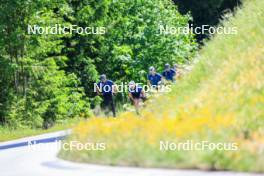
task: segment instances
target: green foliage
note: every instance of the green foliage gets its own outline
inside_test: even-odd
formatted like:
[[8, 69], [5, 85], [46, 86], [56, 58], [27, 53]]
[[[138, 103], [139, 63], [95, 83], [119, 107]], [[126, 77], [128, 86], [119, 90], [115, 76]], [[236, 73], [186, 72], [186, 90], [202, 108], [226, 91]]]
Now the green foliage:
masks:
[[[81, 115], [90, 116], [90, 105], [95, 106], [100, 103], [100, 98], [94, 98], [95, 94], [93, 88], [99, 74], [105, 73], [108, 77], [116, 82], [127, 82], [132, 79], [138, 82], [144, 82], [146, 78], [146, 71], [152, 64], [161, 72], [165, 63], [185, 62], [192, 58], [196, 45], [192, 35], [177, 34], [173, 35], [164, 35], [159, 33], [160, 25], [179, 27], [185, 27], [190, 17], [179, 14], [175, 5], [169, 0], [136, 0], [119, 1], [103, 0], [98, 2], [93, 0], [74, 0], [70, 1], [62, 0], [55, 1], [49, 0], [39, 0], [33, 2], [29, 0], [6, 0], [1, 3], [0, 12], [0, 60], [0, 120], [2, 124], [18, 127], [42, 127], [47, 128], [55, 122]], [[28, 25], [35, 25], [43, 27], [51, 27], [57, 24], [63, 26], [76, 25], [80, 27], [92, 27], [95, 34], [105, 30], [105, 34], [99, 35], [88, 35], [75, 33], [71, 34], [28, 34]], [[125, 95], [117, 95], [124, 100]]]
[[[198, 0], [200, 1], [194, 0], [182, 0], [184, 1], [178, 0], [172, 0], [176, 3], [179, 8], [179, 11], [184, 14], [191, 12], [193, 19], [194, 26], [198, 26], [207, 25], [214, 26], [218, 24], [222, 17], [225, 13], [233, 11], [235, 8], [241, 4], [241, 0]], [[196, 37], [199, 40], [201, 40], [208, 36], [208, 34], [201, 34]]]
[[118, 1], [113, 1], [110, 7], [109, 17], [106, 22], [107, 28], [106, 38], [103, 44], [102, 51], [100, 55], [101, 61], [99, 61], [100, 65], [111, 65], [111, 67], [97, 68], [101, 72], [105, 71], [112, 77], [117, 78], [121, 81], [128, 81], [129, 79], [133, 79], [137, 81], [145, 81], [147, 71], [149, 66], [153, 65], [160, 71], [162, 70], [165, 63], [169, 63], [184, 62], [191, 58], [195, 45], [193, 41], [193, 36], [180, 34], [174, 35], [164, 35], [159, 32], [160, 25], [165, 25], [177, 27], [182, 27], [186, 25], [190, 17], [180, 15], [177, 11], [176, 7], [169, 1], [164, 1], [156, 0], [152, 1], [148, 0], [138, 1], [130, 0], [122, 3]]
[[[105, 27], [107, 32], [103, 35], [77, 35], [70, 39], [71, 41], [76, 40], [76, 46], [73, 54], [78, 56], [76, 60], [71, 60], [71, 64], [78, 66], [78, 75], [83, 75], [91, 73], [86, 71], [86, 65], [91, 67], [90, 59], [94, 61], [93, 63], [99, 73], [106, 73], [110, 79], [126, 82], [130, 79], [134, 79], [138, 81], [145, 81], [146, 75], [146, 71], [150, 65], [156, 66], [160, 71], [165, 63], [184, 62], [192, 57], [193, 51], [195, 48], [195, 44], [193, 40], [193, 36], [181, 34], [173, 35], [161, 35], [159, 29], [160, 25], [165, 25], [177, 27], [181, 27], [186, 26], [190, 16], [183, 16], [178, 13], [176, 6], [169, 1], [164, 1], [156, 0], [152, 1], [148, 0], [128, 0], [123, 2], [117, 1], [110, 1], [106, 0], [95, 3], [82, 0], [71, 4], [74, 10], [74, 19], [71, 23], [84, 27], [88, 26]], [[91, 89], [85, 82], [94, 81], [94, 78], [90, 79], [85, 78], [82, 82], [85, 88]]]
[[83, 89], [79, 87], [79, 82], [77, 77], [73, 74], [67, 74], [57, 66], [63, 65], [67, 58], [61, 53], [64, 46], [61, 35], [29, 35], [27, 32], [27, 24], [36, 24], [42, 26], [47, 26], [58, 23], [64, 23], [62, 16], [67, 10], [62, 10], [55, 13], [54, 9], [67, 6], [66, 2], [40, 1], [32, 2], [27, 0], [19, 1], [14, 0], [3, 3], [0, 10], [0, 30], [3, 31], [0, 35], [1, 41], [1, 66], [0, 70], [1, 74], [0, 84], [1, 94], [0, 118], [2, 123], [15, 127], [23, 126], [38, 127], [49, 127], [56, 121], [82, 114], [89, 115], [89, 104], [84, 95]]

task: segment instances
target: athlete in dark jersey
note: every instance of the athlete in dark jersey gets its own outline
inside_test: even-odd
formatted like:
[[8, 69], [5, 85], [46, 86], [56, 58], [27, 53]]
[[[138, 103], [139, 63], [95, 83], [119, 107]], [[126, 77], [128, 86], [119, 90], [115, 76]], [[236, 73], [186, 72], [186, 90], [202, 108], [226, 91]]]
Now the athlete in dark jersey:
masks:
[[135, 107], [137, 112], [138, 112], [139, 107], [141, 99], [142, 100], [144, 101], [146, 98], [145, 93], [143, 89], [140, 85], [137, 85], [134, 81], [130, 81], [129, 84], [129, 97]]
[[106, 78], [106, 74], [105, 76], [104, 74], [100, 76], [100, 81], [97, 85], [97, 94], [102, 95], [103, 100], [102, 107], [106, 109], [111, 109], [112, 112], [114, 117], [116, 116], [115, 105], [113, 95], [114, 91], [115, 93], [114, 82], [110, 80], [107, 80]]

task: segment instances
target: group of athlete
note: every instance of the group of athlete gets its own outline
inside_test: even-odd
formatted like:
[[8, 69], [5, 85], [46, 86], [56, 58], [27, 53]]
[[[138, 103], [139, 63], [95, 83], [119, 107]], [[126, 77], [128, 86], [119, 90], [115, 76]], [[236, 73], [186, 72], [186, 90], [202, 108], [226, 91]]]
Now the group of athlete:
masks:
[[[102, 96], [103, 101], [101, 106], [105, 109], [111, 110], [113, 114], [114, 118], [116, 116], [116, 112], [114, 98], [113, 98], [115, 93], [116, 93], [115, 85], [113, 81], [108, 79], [107, 78], [105, 74], [100, 75], [100, 80], [97, 84], [97, 88], [96, 90], [98, 95]], [[177, 70], [177, 66], [175, 63], [172, 68], [171, 68], [170, 64], [166, 63], [165, 66], [164, 70], [161, 74], [157, 73], [155, 68], [152, 65], [149, 69], [149, 73], [147, 77], [148, 86], [154, 87], [157, 91], [159, 90], [159, 86], [164, 82], [175, 82], [176, 80]], [[128, 94], [129, 98], [134, 106], [135, 106], [137, 112], [138, 112], [139, 106], [141, 101], [145, 101], [146, 99], [146, 95], [141, 85], [136, 84], [135, 81], [130, 81], [128, 85]], [[107, 89], [105, 88], [107, 85]]]

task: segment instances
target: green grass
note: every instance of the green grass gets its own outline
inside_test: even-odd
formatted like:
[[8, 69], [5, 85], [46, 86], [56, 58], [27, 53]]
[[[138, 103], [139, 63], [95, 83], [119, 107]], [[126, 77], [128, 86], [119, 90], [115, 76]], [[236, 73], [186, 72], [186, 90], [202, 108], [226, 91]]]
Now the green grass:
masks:
[[32, 136], [38, 135], [46, 133], [58, 131], [62, 130], [69, 129], [78, 124], [81, 120], [77, 118], [78, 119], [72, 119], [65, 121], [62, 123], [56, 124], [52, 127], [48, 129], [42, 129], [20, 128], [14, 129], [7, 127], [0, 127], [0, 142], [1, 142], [18, 139], [20, 138]]
[[[235, 16], [224, 22], [225, 27], [237, 27], [238, 35], [217, 35], [207, 42], [199, 53], [198, 62], [193, 65], [193, 70], [175, 85], [171, 93], [151, 99], [145, 109], [141, 111], [141, 117], [129, 112], [121, 114], [117, 119], [92, 118], [76, 127], [73, 134], [68, 140], [77, 140], [82, 143], [102, 141], [106, 143], [107, 147], [105, 151], [76, 150], [66, 151], [62, 150], [58, 156], [72, 161], [115, 165], [129, 165], [147, 167], [194, 168], [213, 170], [227, 170], [257, 172], [264, 172], [264, 101], [264, 47], [263, 43], [264, 35], [264, 1], [256, 0], [245, 0], [243, 8], [238, 10]], [[231, 142], [237, 143], [239, 150], [235, 151], [208, 150], [196, 151], [159, 151], [159, 140], [177, 142], [184, 142], [189, 139], [198, 142], [206, 140], [213, 143], [220, 142], [226, 143]]]

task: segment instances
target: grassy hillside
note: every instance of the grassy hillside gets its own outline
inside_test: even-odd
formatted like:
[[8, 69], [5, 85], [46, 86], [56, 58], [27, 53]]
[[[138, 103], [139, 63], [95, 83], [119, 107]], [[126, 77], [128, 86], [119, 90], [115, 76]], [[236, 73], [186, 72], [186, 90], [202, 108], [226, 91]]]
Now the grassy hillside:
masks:
[[[193, 66], [193, 70], [175, 85], [171, 93], [153, 99], [141, 113], [140, 118], [131, 112], [122, 113], [118, 119], [92, 118], [87, 122], [82, 123], [76, 127], [75, 132], [69, 140], [77, 140], [83, 143], [88, 142], [106, 142], [106, 150], [102, 151], [75, 150], [67, 151], [61, 151], [60, 156], [67, 159], [75, 161], [119, 165], [137, 165], [149, 167], [194, 168], [264, 172], [264, 71], [264, 47], [263, 43], [264, 35], [264, 1], [256, 0], [248, 0], [244, 2], [243, 8], [237, 11], [236, 16], [223, 23], [225, 27], [237, 26], [238, 35], [218, 35], [211, 39], [200, 52], [198, 62]], [[215, 144], [220, 143], [233, 143], [239, 150], [198, 150], [160, 151], [160, 141], [168, 141], [176, 143], [189, 141], [195, 142], [208, 141]]]

